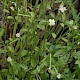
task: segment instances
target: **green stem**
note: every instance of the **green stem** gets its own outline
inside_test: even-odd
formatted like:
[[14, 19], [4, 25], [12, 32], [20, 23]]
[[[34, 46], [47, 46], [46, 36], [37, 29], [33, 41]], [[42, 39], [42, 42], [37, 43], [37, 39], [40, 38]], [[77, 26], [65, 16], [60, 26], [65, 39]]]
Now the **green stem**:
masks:
[[51, 52], [50, 55], [50, 64], [49, 68], [51, 71]]

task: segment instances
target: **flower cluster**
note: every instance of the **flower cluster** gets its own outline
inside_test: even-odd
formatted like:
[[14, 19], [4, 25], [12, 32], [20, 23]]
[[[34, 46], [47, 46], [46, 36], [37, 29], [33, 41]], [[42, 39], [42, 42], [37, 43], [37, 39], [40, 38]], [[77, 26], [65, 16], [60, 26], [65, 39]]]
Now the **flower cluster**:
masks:
[[[62, 13], [66, 11], [67, 10], [66, 7], [65, 7], [62, 5], [60, 5], [59, 9]], [[50, 26], [54, 26], [55, 24], [55, 20], [53, 19], [49, 19], [49, 24]]]

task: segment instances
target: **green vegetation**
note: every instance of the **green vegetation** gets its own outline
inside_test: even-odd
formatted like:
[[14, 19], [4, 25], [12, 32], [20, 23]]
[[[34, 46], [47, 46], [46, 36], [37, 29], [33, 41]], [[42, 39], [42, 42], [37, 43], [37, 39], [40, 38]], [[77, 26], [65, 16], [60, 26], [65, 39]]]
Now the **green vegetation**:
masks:
[[[0, 10], [2, 10], [2, 18], [3, 22], [2, 24], [0, 20], [0, 80], [59, 80], [80, 80], [80, 16], [79, 18], [80, 14], [78, 4], [79, 3], [78, 0], [33, 0], [3, 0], [1, 1], [2, 7], [0, 5]], [[77, 7], [76, 5], [77, 3]]]

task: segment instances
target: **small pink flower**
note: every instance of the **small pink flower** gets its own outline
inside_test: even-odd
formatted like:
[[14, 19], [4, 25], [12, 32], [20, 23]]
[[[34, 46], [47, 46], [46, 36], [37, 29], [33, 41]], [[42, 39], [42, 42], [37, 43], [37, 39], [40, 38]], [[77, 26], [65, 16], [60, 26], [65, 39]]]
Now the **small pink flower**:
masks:
[[16, 37], [20, 37], [20, 33], [18, 33], [17, 32]]

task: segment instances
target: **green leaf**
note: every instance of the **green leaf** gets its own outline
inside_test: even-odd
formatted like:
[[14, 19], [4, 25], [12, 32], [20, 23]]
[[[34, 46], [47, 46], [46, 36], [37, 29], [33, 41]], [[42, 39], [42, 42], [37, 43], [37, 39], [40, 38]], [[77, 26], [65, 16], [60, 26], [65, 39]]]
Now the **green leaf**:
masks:
[[29, 30], [25, 28], [23, 28], [19, 31], [22, 32], [27, 32]]
[[54, 55], [54, 57], [58, 57], [63, 56], [66, 52], [66, 50], [65, 49], [61, 49], [57, 51]]
[[80, 69], [80, 52], [79, 50], [76, 54], [77, 57], [76, 58], [78, 59], [75, 64], [79, 64], [78, 65]]
[[49, 69], [49, 73], [51, 73], [51, 74], [56, 76], [57, 73], [56, 73], [54, 69], [50, 70]]
[[20, 31], [21, 36], [23, 33], [29, 32], [28, 31], [28, 29], [24, 28], [23, 27]]
[[22, 22], [22, 21], [20, 16], [16, 16], [15, 18], [18, 22]]
[[3, 12], [9, 13], [9, 10], [5, 9], [4, 8]]
[[13, 11], [14, 11], [14, 7], [12, 6], [9, 8]]
[[40, 67], [38, 65], [36, 69], [37, 73], [41, 72], [40, 71]]
[[28, 51], [27, 50], [23, 50], [20, 54], [20, 57], [22, 57], [26, 55]]
[[19, 16], [28, 17], [32, 17], [30, 15], [20, 14], [16, 14]]
[[8, 74], [6, 73], [8, 73], [8, 69], [2, 69], [2, 73]]
[[50, 14], [52, 18], [55, 18], [55, 15], [52, 11], [51, 14]]
[[10, 16], [8, 16], [7, 19], [14, 19], [14, 17]]
[[47, 9], [51, 9], [50, 3], [48, 1], [46, 5]]
[[40, 67], [38, 65], [37, 68], [34, 70], [33, 70], [31, 74], [41, 73], [40, 72]]
[[74, 22], [73, 20], [70, 20], [69, 23], [70, 26], [72, 26]]
[[15, 80], [20, 80], [17, 78], [15, 78]]
[[37, 29], [38, 28], [42, 30], [44, 30], [45, 27], [44, 24], [40, 23], [37, 25]]
[[55, 39], [56, 38], [56, 34], [54, 33], [52, 33], [52, 37]]
[[36, 67], [36, 63], [35, 58], [32, 58], [31, 61], [31, 65], [34, 69]]
[[55, 46], [56, 45], [51, 45], [49, 48], [49, 52], [52, 53], [54, 52]]
[[60, 23], [61, 26], [64, 27], [64, 23]]
[[65, 38], [61, 38], [63, 41], [67, 43], [69, 41]]
[[80, 60], [80, 52], [79, 50], [76, 54], [78, 60]]
[[34, 12], [30, 12], [32, 18], [35, 17], [35, 13]]
[[7, 74], [7, 80], [13, 80], [11, 75]]
[[18, 73], [20, 69], [20, 65], [18, 63], [14, 63], [13, 66], [14, 74], [18, 75]]
[[36, 0], [35, 5], [33, 9], [34, 14], [35, 13], [37, 9], [38, 4], [38, 0]]
[[65, 55], [60, 58], [60, 59], [63, 65], [64, 63], [64, 65], [67, 64], [68, 61], [70, 56], [69, 54], [65, 54]]
[[47, 21], [46, 20], [42, 20], [42, 21], [38, 23], [37, 28], [44, 30], [45, 28], [45, 24]]
[[0, 29], [0, 39], [3, 35], [5, 30], [1, 28]]
[[44, 68], [44, 67], [48, 66], [48, 63], [45, 61], [43, 61], [40, 65], [40, 69]]
[[20, 67], [24, 69], [25, 70], [29, 69], [28, 68], [26, 64], [20, 64]]
[[11, 46], [9, 46], [7, 47], [10, 52], [14, 52], [14, 48]]
[[77, 63], [80, 69], [80, 61], [78, 60], [75, 62], [76, 65]]

